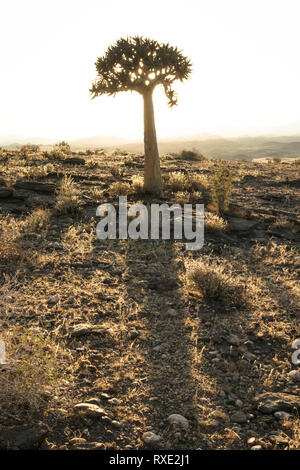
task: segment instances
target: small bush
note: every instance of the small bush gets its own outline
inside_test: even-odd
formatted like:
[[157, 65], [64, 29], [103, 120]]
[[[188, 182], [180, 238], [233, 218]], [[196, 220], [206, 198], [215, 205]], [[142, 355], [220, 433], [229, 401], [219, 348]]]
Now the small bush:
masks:
[[24, 255], [22, 239], [23, 226], [24, 224], [22, 221], [14, 219], [12, 216], [6, 216], [0, 219], [0, 237], [1, 241], [0, 246], [0, 260], [20, 260]]
[[[0, 374], [0, 400], [3, 407], [3, 413], [8, 412], [14, 416], [23, 415], [31, 416], [36, 414], [39, 415], [48, 406], [50, 401], [59, 382], [65, 377], [65, 373], [59, 360], [62, 354], [58, 350], [58, 346], [51, 340], [41, 335], [32, 333], [28, 330], [12, 327], [8, 332], [6, 328], [1, 335], [1, 339], [5, 342], [7, 354], [8, 368], [5, 368]], [[48, 392], [46, 396], [44, 392]]]
[[69, 144], [65, 141], [60, 141], [59, 143], [55, 144], [54, 149], [54, 150], [58, 150], [68, 155], [71, 154], [71, 149]]
[[50, 221], [51, 215], [51, 211], [48, 209], [41, 208], [37, 208], [26, 218], [25, 223], [26, 231], [33, 232], [40, 232], [47, 228], [48, 228]]
[[19, 150], [19, 152], [22, 157], [26, 157], [28, 154], [35, 153], [39, 152], [40, 149], [38, 145], [30, 144], [25, 144], [27, 145], [22, 145]]
[[223, 218], [217, 215], [210, 212], [205, 212], [205, 230], [213, 232], [221, 232], [226, 230], [228, 224], [227, 223]]
[[141, 176], [136, 175], [132, 176], [132, 184], [131, 184], [133, 192], [138, 195], [140, 195], [144, 193], [144, 178]]
[[199, 161], [203, 161], [207, 159], [200, 153], [190, 150], [182, 150], [182, 151], [180, 154], [180, 158], [184, 160]]
[[49, 163], [45, 165], [34, 166], [24, 167], [22, 171], [24, 177], [25, 177], [32, 180], [42, 178], [46, 176], [50, 173], [54, 171], [54, 166], [50, 163]]
[[180, 192], [176, 192], [175, 196], [175, 200], [177, 204], [178, 203], [182, 205], [187, 204], [189, 203], [190, 199], [190, 193], [186, 191], [181, 191], [183, 192], [178, 191]]
[[182, 172], [172, 172], [167, 175], [166, 182], [168, 188], [175, 192], [179, 191], [181, 192], [187, 190], [189, 187], [189, 181], [186, 175]]
[[130, 190], [130, 186], [128, 183], [116, 182], [114, 183], [112, 183], [109, 188], [109, 195], [112, 197], [125, 196], [129, 194]]
[[190, 190], [195, 191], [199, 191], [197, 190], [204, 192], [208, 190], [209, 186], [209, 181], [207, 177], [205, 175], [197, 173], [193, 173], [188, 176]]
[[55, 207], [58, 213], [76, 213], [80, 209], [82, 202], [78, 195], [78, 191], [74, 181], [70, 176], [65, 176], [62, 181], [59, 190], [57, 194], [56, 203]]
[[207, 299], [218, 300], [238, 306], [244, 303], [245, 299], [245, 290], [237, 277], [233, 275], [225, 273], [224, 268], [215, 262], [208, 263], [201, 260], [194, 260], [188, 264], [186, 268], [186, 275], [188, 284], [190, 283]]
[[228, 209], [233, 189], [232, 184], [232, 175], [230, 171], [227, 167], [222, 165], [213, 175], [211, 179], [211, 187], [212, 199], [215, 204], [219, 214], [223, 215], [222, 214]]
[[109, 170], [112, 175], [113, 176], [117, 178], [121, 178], [124, 174], [124, 168], [118, 164], [113, 164], [109, 169]]

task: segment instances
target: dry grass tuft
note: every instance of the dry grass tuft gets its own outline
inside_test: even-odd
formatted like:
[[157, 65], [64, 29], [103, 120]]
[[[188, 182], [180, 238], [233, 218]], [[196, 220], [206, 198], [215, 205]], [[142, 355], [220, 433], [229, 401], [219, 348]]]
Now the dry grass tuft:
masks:
[[129, 194], [131, 189], [129, 184], [128, 183], [118, 182], [114, 182], [116, 183], [112, 183], [109, 188], [109, 195], [112, 197], [125, 196]]
[[33, 232], [40, 232], [48, 228], [50, 223], [51, 216], [51, 212], [49, 209], [43, 208], [37, 208], [26, 218], [25, 223], [25, 227], [26, 231]]
[[134, 175], [132, 178], [132, 184], [131, 184], [133, 192], [138, 195], [144, 194], [144, 179], [143, 177], [138, 175]]
[[23, 256], [23, 247], [22, 238], [23, 222], [17, 220], [11, 216], [6, 216], [1, 218], [0, 233], [1, 240], [0, 247], [0, 261], [15, 260], [20, 260]]
[[1, 338], [5, 343], [7, 355], [7, 362], [0, 374], [0, 401], [3, 414], [9, 414], [17, 417], [18, 413], [26, 414], [32, 416], [33, 413], [40, 413], [44, 407], [48, 406], [53, 392], [65, 374], [58, 363], [58, 359], [61, 354], [57, 344], [48, 337], [44, 337], [42, 333], [34, 333], [29, 330], [16, 327], [11, 327], [9, 331], [1, 334]]
[[232, 184], [232, 175], [230, 171], [226, 166], [222, 165], [217, 171], [215, 171], [211, 179], [211, 189], [212, 199], [215, 204], [218, 211], [221, 215], [228, 209], [233, 189]]
[[245, 299], [245, 289], [237, 277], [226, 273], [224, 267], [214, 262], [208, 263], [201, 260], [194, 260], [186, 264], [186, 275], [187, 283], [192, 285], [207, 299], [218, 300], [238, 306], [244, 303]]
[[187, 190], [189, 187], [189, 181], [186, 175], [182, 172], [172, 172], [167, 175], [166, 183], [169, 189], [170, 189], [175, 192], [181, 192]]
[[226, 230], [228, 223], [221, 217], [217, 215], [210, 212], [205, 212], [205, 230], [215, 232], [222, 232]]
[[56, 206], [55, 207], [58, 213], [64, 214], [69, 213], [76, 213], [80, 209], [82, 202], [78, 195], [78, 190], [74, 181], [70, 176], [65, 176], [62, 180], [59, 190], [57, 194]]
[[117, 178], [121, 178], [124, 174], [124, 168], [118, 164], [113, 164], [109, 169], [111, 175]]

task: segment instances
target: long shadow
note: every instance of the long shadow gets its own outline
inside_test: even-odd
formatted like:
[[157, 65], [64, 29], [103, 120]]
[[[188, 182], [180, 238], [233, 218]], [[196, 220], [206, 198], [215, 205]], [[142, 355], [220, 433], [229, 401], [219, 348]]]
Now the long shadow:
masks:
[[[146, 420], [148, 428], [163, 438], [163, 448], [193, 448], [190, 438], [196, 422], [196, 407], [195, 402], [196, 386], [192, 376], [191, 365], [193, 361], [191, 350], [191, 328], [188, 321], [189, 313], [182, 296], [180, 281], [180, 267], [177, 260], [177, 251], [182, 245], [172, 241], [134, 241], [130, 240], [127, 245], [126, 258], [128, 277], [135, 279], [139, 282], [134, 288], [128, 284], [128, 297], [137, 303], [143, 302], [138, 314], [146, 332], [146, 340], [143, 345], [143, 350], [147, 367], [148, 409]], [[189, 420], [189, 432], [184, 431], [180, 426], [169, 425], [167, 417], [174, 413], [182, 415]]]

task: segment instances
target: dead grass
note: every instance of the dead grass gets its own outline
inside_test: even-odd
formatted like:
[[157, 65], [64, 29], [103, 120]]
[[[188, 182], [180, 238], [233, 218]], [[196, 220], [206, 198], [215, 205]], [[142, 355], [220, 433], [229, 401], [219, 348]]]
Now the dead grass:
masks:
[[204, 298], [212, 300], [219, 300], [223, 302], [239, 306], [245, 302], [245, 288], [237, 276], [234, 276], [232, 273], [226, 274], [225, 267], [218, 264], [214, 261], [208, 262], [200, 260], [193, 260], [186, 263], [186, 280], [188, 284], [191, 284], [202, 294]]
[[205, 230], [213, 232], [222, 232], [226, 230], [228, 223], [221, 217], [216, 214], [209, 212], [205, 211]]
[[58, 213], [64, 214], [71, 213], [75, 213], [80, 209], [82, 202], [78, 194], [79, 191], [74, 181], [70, 176], [67, 176], [62, 179], [57, 195], [56, 200], [55, 210], [56, 209]]
[[11, 216], [1, 216], [0, 233], [1, 240], [0, 247], [0, 261], [6, 261], [10, 260], [10, 262], [21, 260], [24, 255], [22, 237], [21, 237], [23, 230], [23, 223], [16, 219]]
[[228, 209], [233, 189], [232, 184], [232, 175], [228, 167], [222, 164], [214, 173], [211, 179], [211, 188], [212, 200], [214, 204], [215, 204], [219, 214], [222, 215]]
[[119, 164], [113, 164], [109, 169], [110, 173], [116, 178], [122, 178], [122, 177], [124, 174], [124, 168]]
[[143, 177], [138, 175], [134, 175], [133, 177], [132, 175], [132, 182], [131, 184], [133, 192], [137, 195], [141, 195], [144, 194], [144, 179]]
[[51, 216], [51, 212], [50, 209], [40, 208], [36, 208], [38, 209], [33, 210], [31, 214], [30, 215], [26, 217], [25, 224], [25, 230], [31, 232], [36, 232], [38, 233], [48, 228], [50, 223]]
[[115, 182], [111, 184], [108, 191], [110, 196], [113, 197], [125, 196], [129, 194], [131, 189], [130, 185], [127, 183], [119, 182]]

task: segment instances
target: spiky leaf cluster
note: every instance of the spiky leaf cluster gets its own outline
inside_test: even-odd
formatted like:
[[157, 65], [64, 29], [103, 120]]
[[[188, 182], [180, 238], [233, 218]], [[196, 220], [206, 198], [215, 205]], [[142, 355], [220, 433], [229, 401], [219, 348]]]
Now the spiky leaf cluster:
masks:
[[96, 62], [97, 78], [90, 90], [93, 98], [100, 95], [106, 94], [114, 96], [117, 93], [123, 91], [136, 91], [142, 94], [154, 89], [158, 85], [162, 85], [168, 100], [169, 107], [177, 104], [177, 99], [174, 90], [172, 86], [175, 80], [182, 81], [189, 78], [191, 71], [191, 62], [178, 49], [167, 44], [159, 44], [157, 41], [137, 36], [124, 39], [124, 38], [119, 39], [115, 45], [109, 47], [104, 56], [98, 58]]

